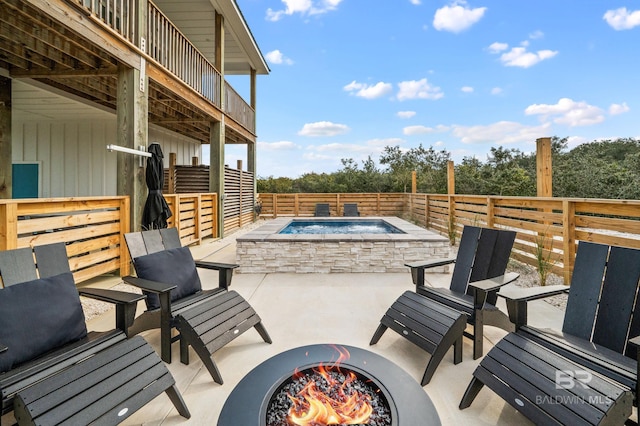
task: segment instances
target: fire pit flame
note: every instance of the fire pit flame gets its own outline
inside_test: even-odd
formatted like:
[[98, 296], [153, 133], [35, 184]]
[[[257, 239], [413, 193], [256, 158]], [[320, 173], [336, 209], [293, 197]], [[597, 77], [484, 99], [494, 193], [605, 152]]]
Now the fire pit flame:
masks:
[[[370, 396], [353, 389], [349, 385], [358, 379], [353, 372], [343, 373], [339, 366], [341, 362], [349, 359], [350, 353], [344, 348], [336, 347], [340, 354], [339, 359], [332, 365], [326, 367], [321, 364], [314, 370], [326, 383], [322, 385], [317, 384], [317, 381], [310, 381], [295, 396], [287, 395], [293, 404], [290, 409], [288, 419], [293, 424], [301, 426], [328, 425], [343, 425], [364, 424], [368, 423], [373, 410]], [[341, 382], [337, 377], [343, 378]]]

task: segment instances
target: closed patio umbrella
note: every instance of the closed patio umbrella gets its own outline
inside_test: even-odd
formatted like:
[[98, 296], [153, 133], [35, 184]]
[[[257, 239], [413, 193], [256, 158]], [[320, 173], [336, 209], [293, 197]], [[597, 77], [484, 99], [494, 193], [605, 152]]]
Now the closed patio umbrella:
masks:
[[161, 147], [158, 143], [152, 143], [149, 147], [147, 151], [153, 155], [147, 159], [146, 176], [146, 181], [149, 192], [143, 211], [141, 225], [143, 230], [158, 229], [167, 227], [167, 220], [172, 214], [167, 203], [162, 194], [162, 190], [164, 182], [163, 167], [163, 155]]

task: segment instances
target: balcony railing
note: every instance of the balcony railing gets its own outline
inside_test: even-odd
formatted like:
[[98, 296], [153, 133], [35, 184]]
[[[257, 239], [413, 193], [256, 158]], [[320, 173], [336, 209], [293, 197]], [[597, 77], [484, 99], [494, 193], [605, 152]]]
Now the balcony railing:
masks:
[[255, 112], [229, 84], [225, 81], [225, 96], [224, 111], [232, 118], [251, 132], [255, 134]]
[[[255, 134], [255, 112], [229, 84], [225, 81], [225, 98], [223, 104], [221, 95], [223, 78], [218, 70], [206, 58], [154, 4], [148, 1], [147, 34], [145, 51], [152, 59], [172, 73], [186, 84], [251, 132]], [[137, 7], [138, 0], [67, 0], [82, 6], [88, 13], [113, 31], [140, 48], [139, 35], [136, 25], [138, 20]]]

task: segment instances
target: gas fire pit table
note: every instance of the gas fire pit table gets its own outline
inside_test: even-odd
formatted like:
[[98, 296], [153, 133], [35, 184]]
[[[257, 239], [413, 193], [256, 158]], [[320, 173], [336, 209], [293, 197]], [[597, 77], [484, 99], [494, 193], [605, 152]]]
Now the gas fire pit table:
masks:
[[[269, 424], [267, 418], [274, 419], [273, 407], [288, 401], [287, 390], [303, 388], [302, 384], [291, 384], [300, 377], [312, 377], [305, 374], [328, 370], [337, 371], [338, 377], [353, 376], [355, 387], [362, 390], [364, 384], [371, 388], [365, 392], [374, 395], [379, 395], [379, 399], [373, 402], [374, 412], [385, 412], [386, 419], [382, 424], [394, 426], [416, 426], [441, 425], [440, 419], [432, 402], [421, 386], [408, 373], [391, 361], [372, 352], [351, 346], [328, 344], [318, 344], [295, 348], [276, 355], [260, 364], [248, 373], [235, 387], [224, 404], [218, 420], [218, 426], [258, 425], [263, 426], [274, 424], [271, 419]], [[306, 381], [317, 383], [321, 380], [311, 379]]]

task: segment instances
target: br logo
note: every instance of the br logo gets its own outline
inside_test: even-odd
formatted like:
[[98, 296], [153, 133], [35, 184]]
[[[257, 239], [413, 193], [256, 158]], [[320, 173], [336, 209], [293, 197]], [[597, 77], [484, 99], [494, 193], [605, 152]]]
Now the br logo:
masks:
[[592, 374], [585, 370], [557, 370], [555, 377], [555, 385], [556, 389], [572, 389], [577, 386], [579, 386], [585, 389], [588, 388], [588, 384], [592, 379]]

